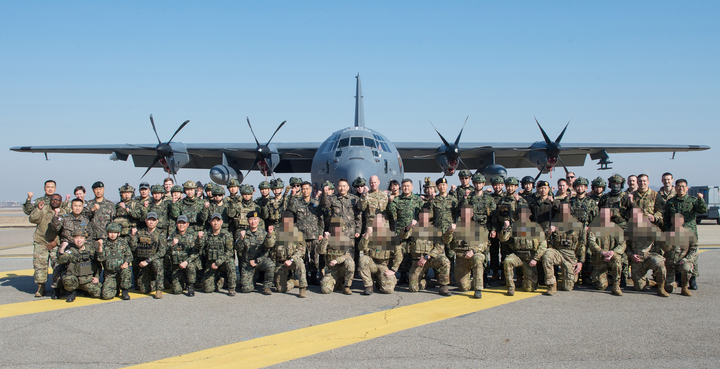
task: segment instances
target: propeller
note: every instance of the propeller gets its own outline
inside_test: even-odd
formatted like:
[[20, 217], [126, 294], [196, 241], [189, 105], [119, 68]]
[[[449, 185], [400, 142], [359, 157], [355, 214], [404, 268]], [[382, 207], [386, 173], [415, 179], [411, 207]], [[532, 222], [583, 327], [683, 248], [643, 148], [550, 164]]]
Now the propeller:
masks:
[[545, 147], [540, 147], [528, 150], [531, 151], [544, 151], [546, 156], [545, 163], [542, 168], [538, 174], [535, 178], [537, 180], [541, 175], [543, 170], [552, 159], [553, 161], [553, 165], [555, 164], [554, 160], [557, 159], [562, 165], [567, 175], [568, 171], [569, 172], [566, 166], [562, 160], [560, 156], [561, 150], [562, 152], [562, 147], [560, 143], [570, 122], [569, 120], [566, 125], [555, 141], [551, 140], [536, 118], [534, 117], [537, 124], [543, 136], [545, 143]]
[[[431, 125], [440, 138], [443, 143], [445, 147], [445, 151], [435, 153], [426, 155], [414, 156], [414, 158], [422, 158], [435, 157], [440, 155], [444, 155], [451, 161], [458, 161], [464, 165], [467, 169], [467, 166], [464, 162], [460, 157], [461, 151], [458, 145], [466, 123], [469, 117], [468, 115], [465, 120], [462, 127], [460, 132], [455, 140], [452, 144], [445, 139], [439, 132], [434, 125], [430, 122]], [[484, 149], [491, 148], [491, 146], [481, 146], [465, 150], [468, 151], [479, 149]]]
[[277, 133], [284, 125], [287, 121], [283, 121], [277, 128], [269, 140], [263, 145], [261, 145], [256, 136], [253, 129], [248, 117], [246, 117], [247, 122], [256, 143], [255, 154], [255, 159], [253, 163], [243, 178], [247, 178], [247, 176], [258, 164], [262, 173], [267, 177], [268, 170], [270, 169], [267, 164], [267, 159], [270, 159], [273, 154], [279, 154], [279, 152], [273, 151], [270, 149], [269, 145], [272, 140]]
[[142, 179], [161, 159], [165, 159], [170, 171], [174, 179], [176, 171], [173, 164], [168, 158], [172, 157], [175, 152], [187, 154], [184, 152], [174, 151], [170, 144], [174, 138], [189, 122], [189, 120], [184, 121], [178, 128], [175, 132], [167, 142], [162, 142], [157, 132], [157, 131], [152, 114], [150, 114], [150, 121], [154, 132], [158, 141], [158, 145], [154, 148], [156, 152], [155, 158], [141, 178]]

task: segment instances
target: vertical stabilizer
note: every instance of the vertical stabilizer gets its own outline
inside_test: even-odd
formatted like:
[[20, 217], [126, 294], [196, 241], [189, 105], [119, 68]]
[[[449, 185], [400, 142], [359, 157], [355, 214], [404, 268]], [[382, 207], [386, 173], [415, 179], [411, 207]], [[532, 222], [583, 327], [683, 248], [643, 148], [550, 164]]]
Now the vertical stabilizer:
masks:
[[356, 97], [355, 118], [354, 127], [365, 127], [364, 112], [364, 108], [362, 90], [360, 78], [358, 73], [357, 77], [356, 92]]

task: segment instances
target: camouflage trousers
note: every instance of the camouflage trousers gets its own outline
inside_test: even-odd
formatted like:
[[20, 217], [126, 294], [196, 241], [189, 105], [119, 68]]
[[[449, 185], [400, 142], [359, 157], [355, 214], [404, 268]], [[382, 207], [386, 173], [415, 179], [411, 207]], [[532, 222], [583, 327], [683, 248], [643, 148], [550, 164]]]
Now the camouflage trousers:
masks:
[[275, 264], [269, 257], [262, 257], [258, 259], [255, 267], [251, 266], [249, 262], [244, 260], [242, 261], [240, 269], [240, 277], [241, 291], [244, 293], [251, 293], [255, 288], [256, 273], [263, 270], [264, 274], [263, 288], [272, 288], [275, 270]]
[[[154, 291], [162, 291], [164, 286], [164, 259], [155, 260], [144, 267], [140, 267], [139, 263], [146, 259], [139, 259], [135, 258], [134, 266], [135, 265], [139, 266], [136, 273], [136, 285], [140, 292], [145, 294]], [[152, 281], [153, 277], [156, 281]]]
[[547, 285], [556, 284], [557, 282], [554, 271], [554, 265], [560, 265], [563, 282], [558, 288], [567, 291], [572, 290], [578, 279], [578, 274], [574, 274], [574, 265], [578, 262], [575, 257], [569, 257], [554, 249], [547, 249], [542, 258], [542, 262]]
[[117, 294], [117, 290], [118, 286], [122, 289], [129, 289], [132, 284], [132, 274], [129, 267], [124, 269], [120, 269], [118, 272], [112, 273], [107, 272], [107, 270], [104, 271], [104, 280], [102, 286], [102, 291], [101, 298], [106, 300], [113, 299]]
[[185, 268], [181, 268], [179, 264], [177, 265], [170, 264], [171, 266], [171, 273], [170, 277], [171, 285], [171, 289], [173, 294], [179, 294], [183, 292], [184, 286], [190, 285], [194, 285], [196, 281], [197, 269], [197, 263], [193, 262], [194, 263], [188, 263]]
[[526, 261], [517, 256], [517, 255], [513, 253], [506, 256], [503, 265], [506, 284], [507, 287], [515, 287], [515, 277], [514, 272], [516, 267], [522, 267], [523, 275], [523, 283], [522, 281], [523, 289], [527, 292], [532, 292], [536, 287], [538, 283], [538, 274], [537, 267], [540, 262], [539, 262], [534, 266], [529, 266], [530, 259]]
[[611, 259], [606, 262], [601, 254], [594, 255], [591, 261], [592, 268], [591, 277], [592, 280], [598, 290], [604, 290], [609, 286], [608, 277], [608, 271], [611, 278], [619, 283], [621, 277], [623, 265], [622, 263], [623, 257], [619, 254], [615, 253]]
[[695, 256], [694, 260], [684, 262], [683, 264], [678, 265], [671, 260], [667, 259], [665, 260], [666, 276], [668, 276], [665, 281], [665, 287], [667, 292], [672, 292], [673, 288], [673, 284], [675, 280], [675, 274], [680, 272], [683, 281], [689, 280], [693, 275], [694, 269], [694, 265], [697, 261], [697, 256]]
[[388, 260], [375, 259], [363, 254], [360, 258], [359, 267], [361, 277], [365, 288], [369, 288], [373, 287], [373, 279], [376, 279], [379, 289], [382, 293], [389, 294], [393, 292], [397, 283], [397, 279], [395, 275], [388, 277], [384, 274], [388, 269]]
[[[47, 249], [46, 246], [37, 242], [33, 242], [33, 257], [34, 279], [36, 284], [43, 284], [47, 282], [48, 276], [48, 266], [49, 264], [55, 269], [57, 265], [57, 246], [50, 250]], [[52, 281], [55, 285], [59, 277], [59, 275], [53, 275]]]
[[637, 263], [631, 260], [631, 272], [635, 290], [640, 291], [647, 285], [647, 280], [646, 276], [648, 271], [652, 269], [654, 280], [659, 284], [664, 284], [666, 279], [665, 258], [656, 253], [650, 253], [643, 258], [642, 262]]
[[294, 281], [292, 288], [288, 284], [288, 276], [291, 272], [296, 275], [299, 282], [299, 288], [306, 288], [308, 285], [307, 280], [307, 276], [304, 260], [294, 260], [289, 267], [283, 262], [277, 262], [275, 269], [275, 284], [278, 291], [284, 293], [294, 288]]
[[91, 280], [84, 283], [80, 283], [79, 279], [75, 276], [70, 274], [65, 274], [62, 279], [64, 287], [68, 292], [72, 292], [76, 290], [81, 290], [85, 291], [89, 293], [91, 297], [96, 298], [100, 297], [102, 288], [102, 286], [99, 282], [94, 284]]
[[421, 284], [425, 283], [424, 278], [421, 282], [421, 280], [430, 268], [437, 269], [438, 273], [437, 279], [440, 286], [445, 286], [449, 284], [450, 262], [448, 258], [444, 255], [438, 255], [440, 256], [429, 258], [422, 267], [418, 266], [418, 260], [414, 260], [409, 275], [409, 292], [417, 292], [422, 289]]
[[329, 262], [334, 259], [330, 259], [326, 257], [326, 266], [328, 267], [328, 271], [321, 280], [321, 293], [327, 294], [335, 290], [335, 288], [338, 282], [343, 283], [344, 286], [349, 287], [352, 285], [353, 277], [355, 270], [355, 261], [351, 258], [347, 258], [343, 263], [338, 263], [334, 266], [329, 266]]
[[486, 260], [485, 255], [481, 253], [476, 253], [470, 258], [465, 257], [466, 251], [457, 251], [455, 261], [455, 267], [454, 274], [456, 285], [460, 291], [468, 291], [472, 289], [477, 290], [483, 290], [483, 285], [484, 265]]
[[217, 284], [221, 273], [225, 273], [227, 277], [228, 288], [235, 288], [237, 284], [237, 278], [235, 265], [234, 261], [226, 261], [216, 269], [212, 269], [213, 262], [207, 261], [203, 274], [203, 288], [205, 293], [211, 293], [218, 289]]
[[315, 239], [305, 239], [306, 244], [305, 265], [307, 270], [312, 273], [316, 274], [320, 267], [320, 250], [322, 241]]
[[691, 271], [691, 276], [698, 277], [699, 277], [699, 267], [697, 255], [693, 260], [692, 264], [693, 266], [692, 273]]

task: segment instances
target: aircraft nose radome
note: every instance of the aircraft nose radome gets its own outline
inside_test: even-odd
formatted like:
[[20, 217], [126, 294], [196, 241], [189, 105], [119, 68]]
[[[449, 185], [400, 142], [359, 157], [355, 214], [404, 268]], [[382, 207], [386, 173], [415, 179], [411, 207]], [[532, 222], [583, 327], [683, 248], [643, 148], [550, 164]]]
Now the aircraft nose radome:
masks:
[[368, 180], [370, 176], [379, 174], [377, 168], [370, 162], [366, 160], [360, 160], [356, 159], [354, 160], [350, 160], [338, 166], [335, 173], [339, 178], [343, 178], [347, 179], [350, 183], [358, 177]]

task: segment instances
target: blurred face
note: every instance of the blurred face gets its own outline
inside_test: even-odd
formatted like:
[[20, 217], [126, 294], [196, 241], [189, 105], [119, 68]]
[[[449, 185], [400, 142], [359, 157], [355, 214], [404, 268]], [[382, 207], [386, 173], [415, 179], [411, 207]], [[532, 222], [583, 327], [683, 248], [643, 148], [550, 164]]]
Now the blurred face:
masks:
[[93, 192], [96, 198], [103, 198], [104, 196], [104, 192], [105, 188], [103, 187], [93, 188]]
[[54, 194], [56, 191], [56, 184], [52, 182], [49, 182], [44, 185], [44, 190], [46, 194], [46, 195], [50, 196]]
[[384, 226], [384, 218], [382, 214], [376, 214], [374, 222], [374, 226], [378, 229]]
[[426, 211], [422, 211], [419, 216], [419, 224], [424, 227], [429, 225], [429, 212]]
[[337, 186], [338, 193], [342, 196], [346, 195], [347, 194], [349, 190], [349, 186], [347, 182], [343, 181], [340, 181]]
[[155, 229], [158, 223], [158, 220], [153, 218], [150, 218], [145, 221], [147, 226], [150, 230]]
[[125, 202], [129, 201], [132, 197], [132, 193], [130, 192], [120, 192], [121, 200]]
[[294, 226], [294, 221], [293, 217], [284, 217], [283, 220], [283, 229], [287, 231], [291, 230]]
[[164, 198], [164, 194], [160, 193], [153, 193], [152, 195], [153, 199], [157, 202], [160, 201]]
[[178, 224], [176, 225], [178, 230], [181, 234], [184, 234], [187, 229], [189, 225], [187, 222], [181, 221], [176, 223]]
[[[222, 219], [217, 218], [213, 218], [210, 223], [213, 230], [216, 231], [217, 231], [221, 229], [223, 223]], [[251, 222], [251, 226], [252, 228], [252, 224]]]
[[188, 198], [192, 199], [193, 198], [196, 196], [196, 192], [195, 189], [189, 188], [190, 189], [185, 189], [184, 192]]
[[76, 198], [78, 198], [82, 200], [84, 200], [85, 194], [85, 192], [81, 190], [76, 190], [75, 193]]
[[463, 223], [469, 223], [473, 215], [473, 209], [469, 207], [463, 207], [461, 210], [461, 217], [463, 221]]
[[308, 198], [311, 197], [312, 192], [312, 188], [311, 185], [307, 184], [303, 185], [302, 184], [301, 191], [302, 195], [304, 198]]
[[182, 195], [182, 193], [180, 192], [172, 192], [171, 195], [173, 199], [173, 201], [177, 201], [177, 200], [181, 199]]
[[150, 189], [140, 189], [139, 191], [140, 195], [142, 198], [146, 198], [149, 197], [150, 191]]
[[402, 193], [405, 195], [409, 195], [412, 193], [413, 189], [413, 185], [412, 181], [406, 181], [408, 182], [403, 182], [401, 186], [402, 190]]
[[602, 220], [603, 224], [605, 224], [609, 223], [611, 218], [611, 209], [609, 208], [601, 208], [600, 211], [601, 222]]
[[115, 240], [118, 238], [119, 234], [118, 232], [108, 232], [107, 234], [109, 239], [114, 241]]
[[76, 216], [81, 214], [83, 210], [84, 206], [84, 205], [82, 202], [78, 201], [73, 201], [71, 205], [72, 209], [72, 213]]
[[266, 197], [269, 196], [270, 190], [269, 188], [263, 188], [259, 190], [262, 197]]
[[662, 182], [664, 187], [668, 188], [672, 187], [673, 181], [673, 176], [671, 175], [666, 175], [662, 177]]
[[686, 183], [682, 182], [677, 184], [676, 183], [675, 189], [677, 193], [678, 196], [681, 197], [686, 195], [688, 191], [688, 186]]
[[640, 192], [644, 192], [648, 190], [649, 186], [649, 178], [646, 176], [640, 176], [642, 177], [638, 177], [637, 181], [638, 189]]
[[378, 190], [380, 185], [380, 181], [378, 177], [378, 176], [373, 175], [370, 179], [370, 190], [373, 191], [373, 192]]
[[236, 196], [239, 191], [239, 187], [237, 186], [231, 186], [233, 187], [228, 187], [228, 191], [230, 192], [231, 196]]
[[471, 178], [466, 176], [461, 176], [463, 177], [459, 177], [460, 182], [463, 187], [466, 187], [470, 185], [470, 182]]

